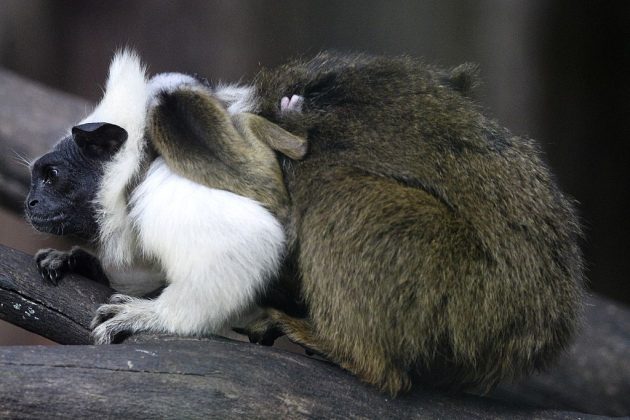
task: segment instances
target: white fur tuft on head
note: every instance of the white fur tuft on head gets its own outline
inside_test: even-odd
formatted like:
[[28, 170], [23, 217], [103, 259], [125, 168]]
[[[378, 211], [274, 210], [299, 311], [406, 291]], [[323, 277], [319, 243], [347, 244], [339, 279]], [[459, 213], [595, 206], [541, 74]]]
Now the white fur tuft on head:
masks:
[[[104, 173], [95, 199], [100, 232], [99, 252], [103, 265], [109, 276], [119, 270], [117, 286], [138, 292], [144, 286], [138, 282], [146, 277], [129, 272], [131, 268], [147, 269], [149, 276], [158, 280], [166, 280], [167, 286], [156, 300], [133, 299], [119, 296], [109, 305], [102, 305], [98, 312], [107, 318], [97, 318], [94, 334], [98, 343], [110, 342], [116, 331], [150, 331], [192, 335], [217, 331], [231, 319], [250, 309], [256, 297], [280, 268], [285, 241], [282, 225], [263, 205], [249, 198], [195, 183], [172, 172], [162, 157], [148, 163], [146, 129], [148, 115], [163, 93], [173, 92], [179, 89], [210, 92], [209, 88], [193, 77], [177, 73], [164, 73], [147, 80], [145, 69], [135, 52], [123, 49], [112, 61], [104, 97], [92, 113], [83, 122], [105, 122], [118, 125], [127, 131], [128, 137], [123, 146], [104, 167]], [[256, 105], [253, 88], [244, 86], [221, 86], [215, 93], [231, 113], [251, 111]], [[159, 273], [149, 272], [157, 267]]]
[[100, 241], [100, 253], [104, 264], [118, 266], [130, 263], [134, 255], [135, 238], [127, 214], [126, 189], [140, 168], [140, 163], [145, 152], [145, 140], [144, 135], [149, 97], [149, 90], [145, 67], [136, 53], [128, 49], [123, 49], [115, 55], [110, 66], [104, 96], [91, 114], [80, 123], [97, 122], [105, 122], [118, 125], [126, 130], [128, 134], [127, 140], [111, 162], [106, 164], [102, 181], [96, 197], [96, 203], [99, 213]]
[[97, 122], [106, 122], [118, 125], [124, 128], [128, 131], [137, 127], [139, 121], [144, 121], [146, 112], [147, 98], [148, 94], [146, 68], [135, 51], [128, 49], [124, 49], [115, 54], [109, 68], [109, 73], [104, 95], [100, 102], [91, 114], [80, 123]]

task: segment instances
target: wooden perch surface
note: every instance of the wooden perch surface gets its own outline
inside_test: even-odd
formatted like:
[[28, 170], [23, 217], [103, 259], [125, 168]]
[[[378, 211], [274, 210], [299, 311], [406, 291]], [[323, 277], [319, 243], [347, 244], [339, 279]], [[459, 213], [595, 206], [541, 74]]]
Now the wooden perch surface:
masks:
[[[502, 385], [488, 397], [465, 395], [448, 395], [417, 387], [411, 393], [393, 400], [377, 392], [334, 365], [298, 354], [216, 337], [194, 339], [148, 336], [133, 337], [120, 346], [0, 347], [0, 417], [41, 418], [109, 417], [140, 418], [328, 417], [333, 418], [590, 418], [585, 413], [612, 415], [630, 415], [630, 310], [602, 298], [590, 297], [583, 332], [553, 370], [511, 385]], [[63, 344], [90, 344], [89, 325], [94, 311], [113, 292], [109, 288], [75, 275], [65, 277], [57, 287], [49, 286], [41, 278], [30, 256], [0, 245], [0, 318]], [[18, 154], [30, 159], [43, 153], [63, 135], [68, 126], [77, 121], [86, 113], [89, 103], [34, 84], [0, 69], [0, 205], [17, 212], [21, 210], [29, 181], [28, 171], [17, 161]]]
[[100, 303], [104, 303], [114, 291], [105, 286], [75, 275], [66, 276], [57, 287], [42, 280], [33, 261], [33, 257], [0, 245], [0, 318], [62, 344], [91, 344], [89, 326], [94, 312]]
[[[251, 416], [270, 414], [297, 417], [428, 417], [462, 418], [467, 416], [525, 418], [536, 416], [544, 418], [573, 418], [579, 415], [568, 410], [594, 413], [621, 414], [630, 412], [626, 396], [630, 390], [630, 367], [627, 359], [630, 311], [594, 297], [589, 302], [585, 331], [555, 369], [517, 384], [500, 386], [493, 396], [504, 401], [467, 395], [446, 395], [418, 387], [410, 394], [392, 401], [330, 363], [276, 349], [212, 337], [199, 340], [149, 336], [138, 336], [119, 346], [16, 347], [0, 348], [0, 417], [28, 413], [34, 417], [54, 417], [98, 415], [138, 417]], [[0, 246], [0, 318], [64, 344], [90, 343], [88, 326], [95, 308], [111, 295], [112, 289], [78, 276], [68, 276], [56, 287], [48, 285], [41, 279], [31, 256]], [[534, 406], [560, 408], [568, 411], [535, 409]]]
[[0, 392], [0, 416], [15, 416], [24, 412], [35, 418], [113, 417], [128, 418], [394, 418], [552, 418], [577, 418], [579, 414], [553, 410], [539, 410], [472, 396], [449, 396], [422, 389], [393, 400], [381, 394], [331, 364], [272, 348], [215, 338], [206, 340], [166, 339], [111, 346], [33, 347], [8, 348], [0, 352], [0, 374], [3, 388], [11, 391]]
[[[0, 415], [9, 417], [27, 414], [35, 418], [50, 418], [99, 416], [146, 417], [207, 417], [227, 418], [242, 415], [249, 417], [268, 416], [312, 417], [439, 417], [458, 418], [477, 412], [479, 416], [525, 418], [535, 415], [551, 418], [565, 418], [569, 412], [535, 409], [473, 396], [447, 396], [430, 390], [416, 389], [413, 394], [392, 400], [327, 362], [276, 349], [214, 337], [203, 339], [139, 336], [122, 345], [101, 346], [5, 347], [0, 352]], [[30, 256], [0, 245], [0, 317], [32, 331], [65, 344], [89, 343], [88, 326], [94, 309], [110, 295], [112, 289], [78, 276], [65, 277], [58, 286], [48, 286], [40, 277]]]

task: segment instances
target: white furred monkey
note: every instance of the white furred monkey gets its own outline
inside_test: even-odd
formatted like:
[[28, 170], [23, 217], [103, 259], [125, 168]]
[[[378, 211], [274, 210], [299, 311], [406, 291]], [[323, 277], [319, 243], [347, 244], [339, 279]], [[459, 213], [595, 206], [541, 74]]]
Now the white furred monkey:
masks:
[[[271, 149], [260, 140], [265, 135], [248, 133], [249, 123], [239, 115], [239, 132], [230, 117], [249, 110], [248, 89], [228, 86], [213, 92], [199, 80], [183, 74], [160, 74], [149, 80], [136, 53], [124, 51], [115, 56], [111, 64], [104, 97], [93, 112], [72, 129], [72, 133], [34, 163], [32, 186], [27, 202], [27, 215], [37, 229], [54, 233], [70, 233], [94, 241], [104, 272], [93, 266], [99, 262], [78, 247], [68, 253], [42, 250], [36, 258], [44, 275], [55, 283], [68, 269], [108, 278], [112, 287], [124, 293], [112, 296], [110, 303], [99, 308], [93, 323], [95, 341], [100, 344], [114, 341], [117, 335], [145, 331], [190, 335], [208, 334], [220, 330], [229, 321], [252, 309], [255, 299], [278, 270], [283, 256], [286, 237], [278, 217], [286, 213], [286, 193], [277, 160]], [[179, 89], [213, 103], [224, 134], [218, 141], [230, 142], [225, 148], [247, 147], [244, 155], [255, 165], [253, 177], [244, 184], [226, 179], [220, 189], [204, 186], [177, 175], [151, 147], [147, 134], [151, 109]], [[150, 300], [131, 296], [150, 292], [162, 284], [167, 286], [158, 297]], [[285, 132], [287, 139], [304, 149], [302, 140]]]

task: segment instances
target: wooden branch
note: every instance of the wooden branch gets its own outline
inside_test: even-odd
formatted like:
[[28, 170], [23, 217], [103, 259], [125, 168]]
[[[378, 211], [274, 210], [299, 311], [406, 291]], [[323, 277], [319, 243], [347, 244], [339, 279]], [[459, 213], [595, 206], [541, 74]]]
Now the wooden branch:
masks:
[[[513, 417], [538, 415], [550, 418], [563, 418], [569, 413], [535, 410], [525, 405], [520, 407], [472, 396], [448, 396], [421, 389], [394, 402], [329, 363], [276, 349], [218, 338], [198, 340], [138, 336], [128, 344], [113, 346], [30, 347], [0, 347], [0, 416], [12, 417], [25, 413], [33, 417], [117, 416], [132, 417], [192, 417], [209, 416], [228, 418], [240, 414], [253, 417], [272, 413], [294, 417], [324, 416], [329, 417], [396, 417], [433, 416], [452, 417], [474, 412], [482, 414]], [[98, 304], [106, 301], [112, 290], [102, 285], [75, 275], [64, 278], [58, 287], [47, 285], [40, 277], [31, 256], [0, 246], [0, 317], [58, 342], [70, 344], [90, 343], [88, 325]], [[28, 399], [19, 397], [28, 394]]]
[[18, 347], [0, 349], [0, 417], [19, 417], [26, 413], [33, 418], [117, 417], [126, 418], [442, 418], [451, 419], [476, 417], [481, 418], [590, 418], [576, 413], [551, 410], [539, 410], [478, 397], [462, 395], [446, 395], [419, 388], [412, 393], [393, 400], [383, 395], [331, 364], [280, 350], [217, 338], [201, 340], [170, 339], [112, 346], [79, 346], [48, 348]]
[[627, 397], [630, 393], [630, 308], [598, 296], [587, 296], [586, 301], [583, 326], [572, 345], [549, 371], [533, 375], [515, 384], [501, 384], [490, 396], [510, 401], [538, 406], [569, 409], [582, 412], [603, 414], [615, 416], [630, 416], [630, 402]]
[[62, 344], [91, 344], [89, 325], [93, 314], [99, 304], [104, 303], [114, 291], [105, 286], [76, 275], [66, 276], [57, 287], [47, 283], [41, 278], [33, 261], [33, 257], [0, 245], [0, 318], [9, 322]]
[[[329, 408], [348, 414], [370, 417], [379, 413], [410, 415], [412, 407], [425, 415], [450, 417], [467, 412], [481, 415], [524, 416], [539, 415], [552, 418], [569, 414], [553, 411], [538, 412], [528, 407], [535, 406], [616, 415], [630, 412], [630, 406], [624, 396], [630, 392], [630, 367], [627, 362], [630, 332], [630, 311], [600, 298], [589, 298], [583, 334], [552, 371], [534, 376], [517, 384], [500, 386], [491, 396], [505, 402], [469, 396], [446, 396], [427, 390], [417, 390], [394, 403], [340, 370], [327, 363], [274, 349], [216, 338], [202, 340], [162, 339], [152, 336], [137, 336], [121, 346], [38, 348], [0, 348], [0, 389], [11, 390], [0, 394], [0, 408], [4, 398], [16, 398], [29, 387], [29, 403], [42, 410], [50, 410], [49, 393], [53, 390], [59, 401], [56, 409], [63, 414], [73, 405], [89, 411], [93, 407], [101, 413], [112, 415], [138, 409], [156, 415], [180, 416], [171, 405], [171, 398], [185, 401], [191, 412], [182, 411], [183, 416], [196, 412], [221, 414], [239, 400], [242, 412], [254, 415], [256, 410], [281, 409], [283, 413], [299, 416], [301, 409], [324, 416], [333, 415]], [[45, 284], [39, 275], [31, 256], [0, 246], [0, 318], [62, 343], [71, 344], [90, 344], [88, 327], [94, 310], [113, 292], [109, 288], [78, 276], [68, 276], [56, 287]], [[158, 404], [144, 397], [163, 389], [168, 398]], [[134, 391], [140, 401], [122, 398], [133, 385], [143, 391]], [[212, 397], [202, 397], [205, 409], [192, 400], [205, 392]], [[171, 395], [165, 390], [176, 385], [185, 391]], [[125, 384], [122, 389], [99, 386], [103, 383]], [[279, 395], [287, 399], [286, 405], [277, 406]], [[361, 405], [369, 406], [369, 411], [358, 410]], [[266, 391], [274, 398], [262, 397]]]

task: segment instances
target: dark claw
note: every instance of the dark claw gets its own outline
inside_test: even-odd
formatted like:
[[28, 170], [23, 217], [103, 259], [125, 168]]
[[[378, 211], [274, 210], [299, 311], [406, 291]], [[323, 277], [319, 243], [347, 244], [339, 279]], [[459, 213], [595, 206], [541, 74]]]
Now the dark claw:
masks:
[[92, 329], [99, 325], [103, 323], [117, 315], [118, 311], [111, 307], [111, 305], [103, 305], [98, 309], [94, 318], [92, 322]]
[[54, 286], [58, 285], [63, 276], [70, 271], [71, 261], [72, 259], [68, 253], [64, 252], [56, 251], [52, 249], [45, 249], [38, 252], [35, 256], [35, 261], [44, 281]]
[[45, 280], [49, 283], [55, 286], [57, 286], [59, 282], [60, 278], [60, 277], [57, 271], [55, 270], [44, 269], [45, 275]]
[[70, 256], [67, 261], [68, 270], [72, 273], [75, 269], [77, 264], [76, 258], [72, 256]]

